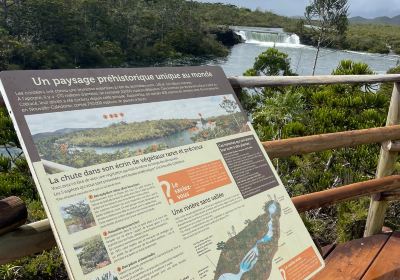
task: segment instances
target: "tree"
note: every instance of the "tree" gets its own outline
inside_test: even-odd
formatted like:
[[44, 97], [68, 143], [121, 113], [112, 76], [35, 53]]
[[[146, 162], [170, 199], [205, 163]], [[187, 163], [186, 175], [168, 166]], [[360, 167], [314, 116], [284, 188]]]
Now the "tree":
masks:
[[106, 249], [100, 237], [101, 236], [97, 236], [92, 239], [88, 241], [81, 247], [82, 251], [78, 255], [79, 263], [81, 264], [82, 268], [84, 274], [90, 273], [103, 263], [105, 265], [109, 264], [110, 260]]
[[[275, 48], [269, 48], [260, 54], [255, 60], [253, 67], [244, 72], [244, 76], [276, 76], [280, 75], [287, 76], [293, 76], [297, 74], [292, 71], [290, 64], [291, 64], [290, 59], [286, 53], [281, 52]], [[270, 97], [277, 91], [282, 93], [286, 92], [286, 88], [278, 87], [270, 87], [262, 89], [243, 90], [237, 95], [244, 109], [250, 114], [254, 113], [258, 107], [262, 106], [265, 99]]]
[[[301, 93], [294, 91], [288, 91], [285, 93], [277, 93], [270, 97], [265, 99], [263, 104], [253, 115], [253, 123], [256, 128], [260, 129], [260, 134], [261, 138], [265, 138], [265, 134], [272, 135], [272, 139], [282, 139], [282, 129], [289, 123], [297, 121], [304, 111], [304, 106]], [[265, 128], [268, 128], [268, 133], [263, 133]]]
[[312, 74], [314, 75], [319, 54], [321, 47], [328, 46], [334, 41], [344, 41], [348, 23], [348, 0], [311, 0], [310, 5], [306, 6], [305, 16], [308, 27], [311, 28], [312, 32], [317, 44], [317, 50], [314, 62], [313, 70]]
[[295, 75], [293, 71], [291, 70], [290, 65], [290, 60], [287, 54], [282, 52], [275, 48], [268, 48], [266, 51], [261, 53], [256, 59], [252, 68], [247, 70], [243, 75], [250, 76], [262, 75], [271, 76], [279, 76], [277, 75], [290, 76]]
[[223, 241], [221, 241], [217, 243], [217, 250], [221, 250], [225, 249], [226, 243]]
[[88, 222], [87, 217], [91, 217], [90, 208], [88, 204], [84, 201], [82, 200], [75, 204], [71, 204], [65, 207], [63, 207], [63, 211], [69, 215], [75, 218], [78, 218], [82, 226], [86, 226]]
[[0, 6], [2, 7], [2, 11], [4, 19], [5, 20], [6, 20], [9, 12], [10, 7], [13, 5], [20, 4], [20, 0], [12, 0], [14, 1], [8, 0], [0, 0]]
[[[370, 75], [375, 74], [367, 64], [358, 62], [354, 62], [350, 60], [342, 60], [336, 69], [332, 71], [332, 75]], [[374, 85], [373, 85], [366, 83], [359, 83], [361, 84], [345, 85], [338, 85], [334, 86], [338, 89], [341, 88], [349, 88], [353, 90], [362, 89], [366, 91], [371, 92], [375, 89]]]
[[235, 121], [238, 128], [239, 130], [241, 127], [241, 126], [235, 116], [235, 114], [237, 111], [238, 106], [236, 102], [225, 97], [224, 95], [223, 101], [218, 105], [228, 113], [233, 116], [233, 118]]

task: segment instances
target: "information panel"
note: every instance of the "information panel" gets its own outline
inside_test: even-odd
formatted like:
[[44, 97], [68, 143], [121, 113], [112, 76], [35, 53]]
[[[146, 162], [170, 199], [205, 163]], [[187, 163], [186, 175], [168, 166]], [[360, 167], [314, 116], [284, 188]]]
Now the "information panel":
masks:
[[17, 131], [70, 277], [77, 280], [117, 279], [122, 280], [224, 280], [309, 279], [325, 265], [240, 105], [222, 70], [218, 67], [181, 67], [176, 68], [99, 69], [89, 70], [11, 71], [1, 73], [0, 89]]

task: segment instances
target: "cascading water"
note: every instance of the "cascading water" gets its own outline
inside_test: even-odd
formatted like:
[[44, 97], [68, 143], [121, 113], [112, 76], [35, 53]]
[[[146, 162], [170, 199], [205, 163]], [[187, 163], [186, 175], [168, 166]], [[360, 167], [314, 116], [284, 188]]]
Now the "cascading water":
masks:
[[[316, 52], [315, 47], [300, 44], [297, 34], [290, 34], [286, 33], [281, 29], [252, 27], [246, 26], [230, 26], [230, 29], [240, 35], [246, 43], [242, 44], [238, 44], [233, 47], [230, 54], [226, 59], [215, 63], [213, 62], [209, 65], [220, 65], [228, 76], [242, 75], [247, 70], [253, 67], [255, 58], [268, 48], [275, 47], [280, 51], [286, 53], [291, 60], [292, 70], [301, 75], [311, 75]], [[316, 73], [320, 75], [329, 75], [337, 66], [341, 60], [352, 60], [366, 63], [377, 73], [385, 73], [390, 68], [394, 67], [399, 63], [400, 57], [397, 55], [388, 55], [364, 53], [327, 49], [320, 49], [320, 54], [317, 65]], [[262, 40], [268, 39], [269, 42], [255, 41], [257, 38], [251, 37], [252, 31], [260, 33], [266, 32], [273, 33], [285, 33], [285, 38], [274, 35], [270, 37], [258, 38]]]
[[300, 37], [296, 34], [291, 34], [290, 36], [286, 38], [285, 43], [293, 44], [297, 45], [300, 45]]
[[243, 40], [247, 43], [271, 44], [283, 44], [287, 45], [300, 46], [300, 41], [299, 36], [295, 34], [291, 34], [284, 32], [279, 28], [270, 29], [266, 28], [254, 28], [250, 29], [245, 27], [231, 27], [234, 32], [240, 36], [241, 36]]

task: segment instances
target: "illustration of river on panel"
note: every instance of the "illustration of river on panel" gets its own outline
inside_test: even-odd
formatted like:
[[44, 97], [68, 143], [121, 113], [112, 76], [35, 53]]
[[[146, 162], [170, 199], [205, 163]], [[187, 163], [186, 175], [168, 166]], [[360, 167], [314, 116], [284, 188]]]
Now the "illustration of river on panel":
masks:
[[274, 256], [278, 249], [278, 243], [280, 235], [280, 225], [279, 221], [281, 214], [280, 204], [276, 200], [272, 200], [265, 203], [264, 208], [265, 212], [254, 220], [248, 222], [248, 224], [241, 232], [230, 238], [224, 243], [218, 246], [222, 250], [215, 272], [214, 280], [265, 280], [269, 278], [271, 272], [272, 262]]

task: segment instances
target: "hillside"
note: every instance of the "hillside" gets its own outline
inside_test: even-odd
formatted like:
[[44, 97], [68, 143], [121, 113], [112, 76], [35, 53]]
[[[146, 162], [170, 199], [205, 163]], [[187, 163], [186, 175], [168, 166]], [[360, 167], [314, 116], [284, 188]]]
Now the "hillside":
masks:
[[297, 19], [275, 14], [269, 11], [253, 10], [246, 8], [241, 8], [234, 5], [228, 5], [220, 3], [206, 3], [192, 2], [192, 4], [202, 19], [209, 24], [216, 25], [227, 25], [263, 27], [276, 27], [281, 28], [296, 24]]
[[374, 23], [376, 24], [350, 24], [347, 32], [345, 48], [350, 50], [357, 51], [362, 51], [374, 53], [388, 53], [393, 52], [400, 55], [400, 25], [383, 25]]
[[381, 24], [396, 25], [400, 25], [400, 15], [397, 16], [393, 17], [390, 17], [384, 16], [373, 18], [374, 19], [369, 19], [362, 17], [358, 16], [350, 18], [349, 17], [349, 21], [350, 23], [361, 24]]
[[[156, 120], [149, 121], [117, 124], [113, 124], [107, 127], [100, 128], [82, 129], [75, 131], [68, 130], [63, 134], [58, 134], [57, 143], [67, 143], [79, 146], [90, 146], [107, 147], [117, 145], [132, 143], [137, 141], [151, 139], [166, 136], [195, 126], [196, 122], [192, 120], [180, 119], [172, 119], [168, 120]], [[52, 135], [50, 136], [54, 137], [57, 135]]]
[[60, 129], [53, 132], [47, 132], [39, 133], [32, 135], [32, 136], [35, 142], [36, 141], [43, 139], [55, 137], [61, 137], [61, 136], [66, 134], [88, 129], [90, 128], [63, 128], [65, 129]]
[[242, 25], [272, 27], [283, 27], [292, 24], [295, 20], [264, 11], [255, 11], [230, 5], [201, 3], [182, 0], [148, 1], [144, 0], [128, 1], [99, 1], [74, 0], [70, 1], [54, 0], [27, 0], [17, 1], [6, 8], [0, 6], [0, 71], [10, 69], [44, 69], [117, 67], [161, 65], [172, 61], [176, 64], [186, 63], [227, 56], [229, 52], [228, 48], [241, 40], [225, 27], [231, 25]]
[[[347, 30], [346, 35], [343, 42], [333, 40], [330, 44], [323, 46], [335, 49], [342, 49], [356, 51], [375, 53], [387, 54], [391, 53], [400, 54], [400, 24], [386, 24], [378, 23], [380, 18], [381, 19], [386, 17], [382, 17], [376, 18], [377, 22], [365, 20], [364, 22], [362, 17], [358, 17], [349, 19], [350, 23]], [[298, 20], [298, 25], [290, 25], [284, 29], [291, 33], [296, 33], [300, 38], [302, 44], [316, 46], [317, 44], [316, 39], [309, 28], [304, 28], [302, 20]], [[392, 22], [400, 21], [400, 16], [391, 18]]]

